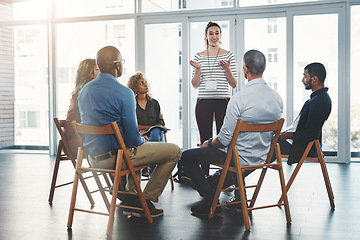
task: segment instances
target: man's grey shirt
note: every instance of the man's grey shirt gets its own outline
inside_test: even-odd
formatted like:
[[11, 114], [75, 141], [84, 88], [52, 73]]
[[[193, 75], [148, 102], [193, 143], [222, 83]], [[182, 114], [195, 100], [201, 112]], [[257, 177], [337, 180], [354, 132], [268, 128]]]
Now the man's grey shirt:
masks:
[[[274, 122], [279, 120], [283, 112], [283, 101], [278, 93], [267, 85], [263, 78], [257, 78], [246, 83], [243, 88], [232, 97], [229, 102], [223, 124], [218, 136], [218, 140], [225, 146], [229, 145], [233, 135], [238, 119], [241, 119], [245, 122], [253, 124], [262, 124]], [[240, 162], [241, 166], [262, 164], [265, 160], [270, 147], [274, 132], [254, 133], [243, 132], [239, 134], [236, 145], [237, 146], [240, 158]], [[227, 148], [224, 149], [226, 153]]]

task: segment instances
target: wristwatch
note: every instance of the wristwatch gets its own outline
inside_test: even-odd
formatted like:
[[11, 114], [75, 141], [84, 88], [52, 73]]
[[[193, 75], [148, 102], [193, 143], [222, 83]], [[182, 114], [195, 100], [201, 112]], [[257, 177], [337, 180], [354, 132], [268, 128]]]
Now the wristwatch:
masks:
[[208, 141], [208, 146], [211, 147], [210, 145], [213, 140], [213, 138], [210, 138], [206, 141]]

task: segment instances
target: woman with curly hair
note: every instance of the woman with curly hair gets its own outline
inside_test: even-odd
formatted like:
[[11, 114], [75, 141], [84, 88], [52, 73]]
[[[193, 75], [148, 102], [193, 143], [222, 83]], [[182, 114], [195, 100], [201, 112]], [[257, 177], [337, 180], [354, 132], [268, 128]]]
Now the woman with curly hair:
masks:
[[[137, 104], [136, 111], [139, 130], [142, 135], [146, 133], [151, 127], [156, 126], [164, 126], [165, 124], [161, 114], [160, 107], [158, 101], [150, 96], [149, 92], [148, 83], [144, 76], [142, 72], [138, 72], [130, 77], [128, 83], [128, 88], [132, 89], [135, 94]], [[158, 142], [163, 141], [163, 132], [162, 128], [152, 128], [148, 136], [148, 141]]]

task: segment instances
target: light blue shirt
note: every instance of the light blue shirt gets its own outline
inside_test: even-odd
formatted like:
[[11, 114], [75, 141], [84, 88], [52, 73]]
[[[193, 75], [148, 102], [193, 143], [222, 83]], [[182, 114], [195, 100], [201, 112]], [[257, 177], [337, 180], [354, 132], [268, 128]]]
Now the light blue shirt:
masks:
[[[259, 79], [254, 79], [245, 84], [242, 89], [233, 96], [229, 101], [223, 125], [218, 135], [218, 139], [224, 146], [228, 146], [230, 144], [238, 118], [248, 123], [255, 124], [262, 124], [274, 122], [279, 120], [283, 111], [283, 103], [279, 94], [267, 85], [263, 78], [257, 78]], [[236, 144], [239, 154], [241, 166], [262, 164], [265, 160], [270, 147], [273, 134], [272, 132], [258, 133], [241, 132], [238, 137]], [[227, 147], [223, 149], [223, 151], [227, 152]]]
[[[97, 77], [85, 85], [81, 91], [77, 100], [82, 122], [83, 124], [96, 125], [105, 125], [115, 121], [117, 122], [123, 138], [127, 147], [134, 146], [138, 146], [144, 143], [146, 141], [140, 136], [136, 115], [136, 105], [135, 96], [132, 90], [120, 84], [115, 77], [110, 74], [104, 73], [99, 73]], [[103, 154], [113, 149], [118, 149], [119, 147], [115, 138], [113, 135], [99, 135], [97, 136], [84, 136], [83, 144], [89, 152], [95, 155]]]

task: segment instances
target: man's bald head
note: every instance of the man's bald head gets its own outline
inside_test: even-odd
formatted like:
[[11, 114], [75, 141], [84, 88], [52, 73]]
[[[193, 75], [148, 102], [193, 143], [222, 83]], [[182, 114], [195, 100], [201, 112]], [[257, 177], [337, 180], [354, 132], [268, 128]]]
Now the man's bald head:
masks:
[[[122, 65], [121, 63], [122, 57], [120, 52], [116, 47], [112, 46], [106, 46], [98, 51], [96, 58], [96, 61], [98, 66], [101, 73], [108, 73], [113, 75], [117, 77], [121, 76], [122, 72]], [[117, 70], [117, 73], [114, 71]]]

